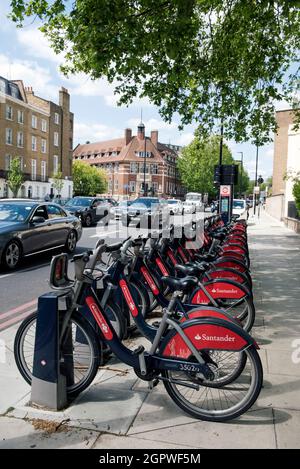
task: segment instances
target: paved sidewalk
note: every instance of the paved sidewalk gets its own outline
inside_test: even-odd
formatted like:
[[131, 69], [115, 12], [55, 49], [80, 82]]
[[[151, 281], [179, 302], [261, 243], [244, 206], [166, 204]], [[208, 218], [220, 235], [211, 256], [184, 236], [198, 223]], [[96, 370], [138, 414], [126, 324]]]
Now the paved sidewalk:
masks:
[[247, 414], [232, 422], [219, 424], [198, 421], [187, 416], [176, 407], [167, 395], [162, 384], [149, 393], [146, 383], [139, 380], [125, 365], [112, 361], [106, 369], [100, 371], [93, 385], [84, 393], [64, 412], [50, 412], [33, 409], [27, 406], [30, 389], [19, 375], [14, 364], [12, 352], [13, 340], [16, 328], [12, 328], [0, 334], [0, 338], [6, 342], [7, 363], [0, 365], [0, 448], [177, 448], [287, 448], [300, 447], [299, 431], [300, 421], [300, 363], [296, 364], [292, 359], [297, 339], [300, 359], [300, 320], [299, 311], [300, 291], [299, 287], [300, 271], [300, 237], [287, 229], [262, 211], [260, 220], [250, 218], [248, 230], [257, 318], [253, 333], [261, 347], [260, 353], [264, 368], [264, 387], [257, 403]]

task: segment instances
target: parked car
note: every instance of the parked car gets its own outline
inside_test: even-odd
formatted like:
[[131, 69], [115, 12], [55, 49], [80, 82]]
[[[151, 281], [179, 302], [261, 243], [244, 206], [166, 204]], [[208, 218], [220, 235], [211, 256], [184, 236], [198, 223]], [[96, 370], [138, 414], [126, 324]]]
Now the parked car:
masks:
[[111, 206], [117, 206], [118, 204], [118, 202], [113, 198], [103, 198], [103, 202], [104, 201], [110, 205]]
[[123, 211], [125, 214], [127, 211], [129, 206], [131, 205], [132, 201], [126, 200], [119, 202], [116, 206], [112, 206], [110, 209], [111, 218], [120, 219], [122, 216]]
[[181, 200], [179, 199], [168, 199], [167, 202], [170, 214], [173, 215], [178, 214], [182, 215], [183, 213], [183, 204]]
[[106, 225], [109, 221], [109, 216], [110, 206], [103, 198], [95, 197], [88, 197], [78, 196], [69, 200], [64, 207], [69, 213], [76, 216], [81, 219], [83, 226], [89, 227], [95, 224], [100, 220], [104, 218]]
[[45, 251], [61, 247], [70, 253], [74, 251], [77, 243], [82, 234], [82, 228], [81, 221], [76, 217], [67, 213], [63, 208], [56, 204], [51, 202], [41, 202], [25, 199], [6, 199], [0, 201], [0, 256], [1, 264], [10, 269], [16, 268], [22, 258]]
[[131, 203], [127, 210], [122, 213], [122, 223], [124, 226], [128, 226], [132, 220], [138, 225], [138, 224], [143, 227], [149, 227], [151, 222], [157, 226], [161, 223], [163, 216], [163, 212], [166, 208], [166, 201], [160, 199], [156, 197], [139, 197]]
[[233, 215], [238, 215], [240, 216], [244, 214], [247, 208], [246, 200], [242, 199], [233, 199], [233, 204], [232, 211]]
[[183, 204], [184, 212], [187, 213], [196, 213], [196, 212], [201, 210], [202, 204], [202, 194], [200, 193], [191, 192], [186, 194], [186, 199]]

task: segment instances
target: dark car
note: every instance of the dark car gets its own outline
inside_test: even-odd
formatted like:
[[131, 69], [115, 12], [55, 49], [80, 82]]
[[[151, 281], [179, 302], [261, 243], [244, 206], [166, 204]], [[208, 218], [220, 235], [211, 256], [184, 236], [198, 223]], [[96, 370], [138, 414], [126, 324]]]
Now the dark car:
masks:
[[128, 208], [122, 214], [122, 223], [124, 226], [128, 226], [132, 220], [135, 224], [144, 227], [150, 227], [150, 224], [158, 226], [162, 222], [163, 212], [164, 208], [166, 208], [166, 202], [158, 198], [154, 197], [140, 197], [132, 202]]
[[17, 266], [22, 258], [45, 251], [61, 247], [70, 253], [75, 250], [77, 242], [81, 237], [82, 231], [81, 223], [79, 219], [67, 213], [63, 208], [56, 204], [51, 202], [41, 202], [29, 200], [12, 199], [10, 200], [0, 200], [0, 259], [2, 264], [8, 268], [13, 269]]
[[68, 201], [64, 207], [69, 213], [74, 215], [81, 219], [83, 226], [89, 227], [95, 224], [104, 217], [107, 224], [108, 222], [110, 206], [103, 198], [99, 197], [87, 197], [79, 196], [73, 198]]

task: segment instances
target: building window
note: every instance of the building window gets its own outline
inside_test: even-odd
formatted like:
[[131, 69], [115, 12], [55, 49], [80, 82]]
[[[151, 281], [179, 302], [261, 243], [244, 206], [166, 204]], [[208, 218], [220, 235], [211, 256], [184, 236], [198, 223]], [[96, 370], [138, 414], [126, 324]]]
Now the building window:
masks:
[[36, 179], [36, 161], [37, 160], [33, 159], [31, 161], [31, 178], [34, 182]]
[[54, 155], [53, 160], [53, 172], [56, 173], [58, 172], [58, 156], [56, 155]]
[[144, 174], [144, 171], [147, 175], [149, 172], [149, 167], [148, 165], [144, 165], [144, 163], [141, 163], [140, 166], [140, 173]]
[[114, 187], [115, 185], [115, 190], [118, 190], [118, 179], [116, 179], [115, 182]]
[[24, 166], [24, 164], [23, 157], [21, 156], [17, 157], [19, 158], [20, 165], [20, 169], [23, 170]]
[[[73, 148], [73, 140], [71, 137], [69, 140], [69, 149], [72, 150]], [[94, 156], [95, 158], [95, 155]]]
[[6, 105], [6, 119], [9, 120], [13, 120], [13, 110], [12, 106], [8, 105]]
[[37, 138], [34, 136], [32, 136], [32, 151], [37, 151]]
[[47, 131], [47, 121], [44, 119], [42, 119], [41, 124], [41, 129], [44, 133], [45, 132]]
[[13, 136], [12, 129], [8, 128], [6, 130], [6, 144], [11, 145], [12, 145], [13, 141]]
[[46, 151], [47, 143], [45, 139], [42, 139], [41, 142], [41, 149], [42, 153], [46, 153]]
[[152, 185], [154, 193], [157, 193], [158, 191], [158, 183], [157, 182], [153, 182]]
[[12, 155], [5, 155], [5, 169], [6, 171], [10, 170], [12, 157], [10, 156]]
[[151, 167], [151, 174], [158, 174], [158, 164], [152, 164]]
[[10, 83], [10, 86], [11, 96], [15, 98], [19, 98], [19, 91], [18, 87], [14, 84]]
[[55, 124], [59, 124], [59, 117], [60, 117], [58, 113], [55, 113], [54, 116], [54, 120]]
[[23, 132], [19, 131], [17, 134], [17, 146], [21, 148], [24, 146], [24, 136]]
[[37, 126], [37, 117], [34, 115], [32, 115], [32, 128], [35, 128], [36, 130]]
[[132, 193], [136, 191], [136, 182], [134, 181], [129, 181], [129, 191]]
[[58, 141], [59, 143], [59, 136], [58, 132], [54, 132], [54, 146], [58, 146], [59, 145]]
[[24, 112], [20, 110], [19, 109], [17, 115], [18, 123], [20, 124], [24, 124]]
[[42, 182], [45, 182], [46, 180], [46, 161], [41, 161], [41, 178]]
[[132, 162], [130, 164], [130, 173], [132, 174], [136, 174], [138, 171], [138, 163]]

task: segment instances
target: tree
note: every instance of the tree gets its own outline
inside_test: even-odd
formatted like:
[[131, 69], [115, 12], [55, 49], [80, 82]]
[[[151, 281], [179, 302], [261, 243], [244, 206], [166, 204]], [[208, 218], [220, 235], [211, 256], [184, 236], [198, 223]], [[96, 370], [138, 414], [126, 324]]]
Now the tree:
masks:
[[56, 190], [58, 195], [60, 196], [64, 185], [63, 175], [60, 169], [59, 169], [55, 172], [54, 172], [52, 176], [53, 182], [52, 184], [54, 189]]
[[[135, 96], [147, 97], [160, 108], [161, 116], [169, 122], [176, 111], [180, 114], [182, 126], [197, 120], [202, 136], [211, 134], [222, 120], [225, 137], [241, 142], [250, 138], [256, 143], [261, 144], [269, 140], [270, 130], [275, 130], [275, 102], [285, 99], [296, 108], [300, 104], [296, 94], [300, 87], [298, 53], [300, 45], [300, 0], [79, 0], [70, 3], [63, 0], [11, 0], [11, 17], [20, 27], [27, 17], [39, 18], [43, 25], [41, 29], [48, 37], [56, 53], [64, 53], [65, 59], [62, 69], [66, 74], [82, 72], [96, 79], [104, 76], [115, 85], [121, 104], [129, 104]], [[295, 119], [300, 123], [300, 110]]]
[[9, 188], [12, 192], [13, 193], [13, 197], [16, 198], [24, 180], [23, 173], [20, 162], [20, 159], [17, 157], [12, 160], [8, 176], [7, 183]]
[[107, 188], [107, 178], [106, 174], [104, 170], [89, 166], [89, 165], [81, 161], [75, 161], [73, 164], [73, 172], [74, 194], [77, 195], [88, 196], [92, 196], [106, 192]]
[[[239, 195], [243, 195], [244, 194], [249, 190], [250, 180], [247, 170], [243, 167], [242, 170], [240, 165], [239, 164], [238, 173], [238, 182], [235, 188], [235, 193], [239, 193]], [[241, 185], [240, 182], [240, 178], [241, 180]]]
[[[182, 181], [188, 190], [203, 193], [201, 194], [207, 193], [211, 197], [215, 196], [217, 191], [213, 183], [214, 167], [219, 161], [219, 137], [215, 136], [205, 139], [196, 130], [194, 139], [188, 146], [184, 148], [178, 160], [178, 167]], [[223, 144], [223, 164], [232, 164], [234, 161], [231, 152], [226, 144]]]

